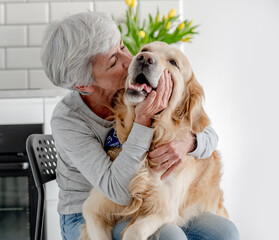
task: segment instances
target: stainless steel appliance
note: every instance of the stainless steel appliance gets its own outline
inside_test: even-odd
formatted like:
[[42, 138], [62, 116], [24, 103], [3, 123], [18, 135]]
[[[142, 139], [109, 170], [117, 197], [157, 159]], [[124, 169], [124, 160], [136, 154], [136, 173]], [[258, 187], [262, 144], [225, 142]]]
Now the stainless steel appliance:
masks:
[[37, 193], [29, 164], [25, 146], [26, 140], [29, 135], [33, 133], [42, 133], [43, 125], [41, 124], [25, 124], [21, 125], [0, 125], [0, 239], [11, 240], [26, 240], [33, 239], [37, 204]]

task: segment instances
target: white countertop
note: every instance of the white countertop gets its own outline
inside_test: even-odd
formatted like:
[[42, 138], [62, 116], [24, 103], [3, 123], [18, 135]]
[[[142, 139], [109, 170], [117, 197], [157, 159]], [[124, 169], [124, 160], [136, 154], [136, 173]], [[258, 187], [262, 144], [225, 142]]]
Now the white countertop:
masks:
[[0, 99], [19, 98], [47, 98], [52, 97], [63, 96], [70, 91], [62, 88], [61, 89], [57, 88], [58, 89], [38, 89], [26, 90], [0, 90]]

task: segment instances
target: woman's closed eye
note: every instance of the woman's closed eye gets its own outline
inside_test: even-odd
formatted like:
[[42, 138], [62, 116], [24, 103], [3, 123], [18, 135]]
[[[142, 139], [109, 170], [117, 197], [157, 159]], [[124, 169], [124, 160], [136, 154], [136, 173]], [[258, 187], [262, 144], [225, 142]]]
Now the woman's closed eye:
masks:
[[115, 66], [117, 62], [117, 61], [116, 57], [115, 60], [110, 67], [111, 68]]
[[123, 50], [127, 47], [124, 45], [122, 47], [121, 45], [121, 50]]
[[[116, 53], [114, 57], [115, 58], [114, 62], [111, 64], [109, 68], [111, 68], [115, 66], [117, 62], [118, 58], [116, 57]], [[120, 47], [121, 51], [125, 50], [124, 51], [127, 49], [125, 45], [124, 44]]]

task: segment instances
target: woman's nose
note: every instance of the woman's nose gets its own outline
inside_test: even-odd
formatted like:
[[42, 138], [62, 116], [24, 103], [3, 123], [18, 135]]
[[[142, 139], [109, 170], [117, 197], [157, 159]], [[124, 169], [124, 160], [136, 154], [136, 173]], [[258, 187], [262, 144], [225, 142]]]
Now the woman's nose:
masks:
[[127, 53], [123, 62], [123, 66], [124, 68], [128, 68], [133, 58], [133, 56], [129, 53]]

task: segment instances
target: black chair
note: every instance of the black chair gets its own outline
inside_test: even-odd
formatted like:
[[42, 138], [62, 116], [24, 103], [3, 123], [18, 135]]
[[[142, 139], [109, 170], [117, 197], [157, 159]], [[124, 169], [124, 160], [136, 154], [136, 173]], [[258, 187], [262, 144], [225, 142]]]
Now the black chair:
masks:
[[43, 229], [44, 211], [45, 193], [44, 184], [55, 179], [56, 179], [56, 172], [57, 154], [52, 135], [37, 134], [33, 134], [28, 137], [26, 143], [26, 147], [27, 153], [31, 167], [32, 173], [38, 193], [38, 202], [36, 220], [35, 232], [35, 236], [34, 240], [41, 240], [42, 236]]

